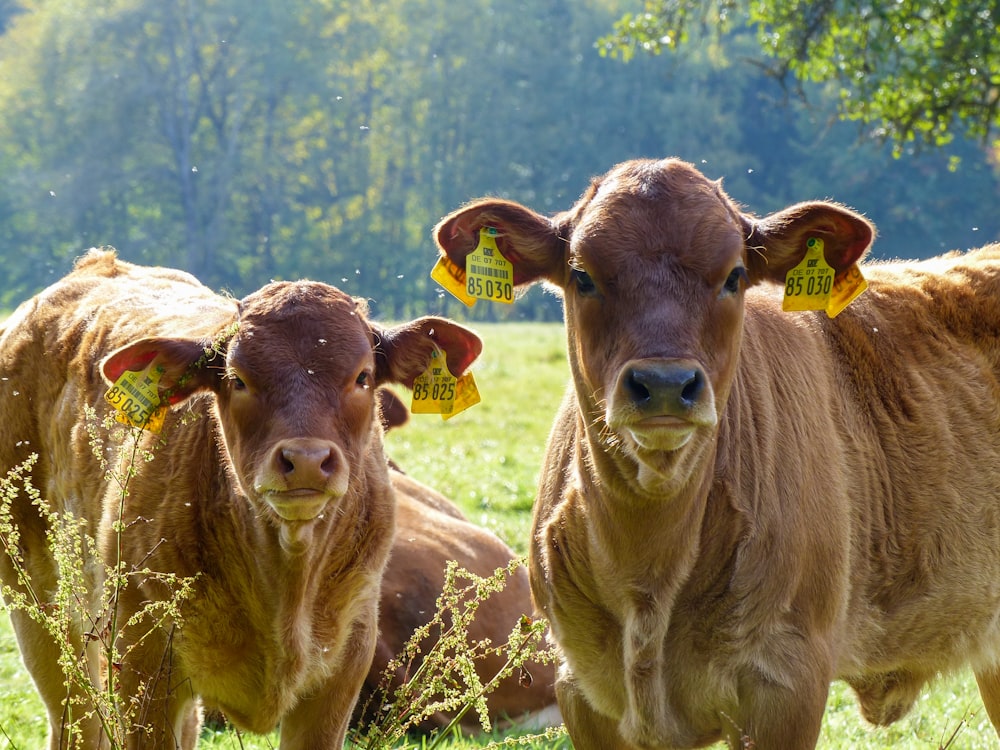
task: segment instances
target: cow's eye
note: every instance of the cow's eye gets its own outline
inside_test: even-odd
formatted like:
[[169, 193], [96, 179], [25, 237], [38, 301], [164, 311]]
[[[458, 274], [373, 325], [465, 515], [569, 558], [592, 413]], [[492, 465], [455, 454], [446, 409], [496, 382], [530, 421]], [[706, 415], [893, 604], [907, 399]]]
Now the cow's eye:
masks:
[[574, 268], [571, 273], [571, 277], [575, 283], [579, 293], [584, 296], [589, 296], [595, 294], [596, 290], [596, 286], [591, 277], [586, 271]]
[[246, 390], [246, 384], [233, 367], [226, 367], [224, 378], [228, 380], [231, 386], [234, 391], [241, 391]]
[[368, 371], [364, 370], [358, 374], [356, 380], [356, 384], [361, 387], [366, 389], [370, 387], [371, 375]]
[[748, 275], [744, 266], [740, 265], [734, 268], [729, 275], [724, 283], [723, 290], [725, 295], [734, 295], [738, 293], [740, 289], [740, 285], [741, 281], [748, 282]]

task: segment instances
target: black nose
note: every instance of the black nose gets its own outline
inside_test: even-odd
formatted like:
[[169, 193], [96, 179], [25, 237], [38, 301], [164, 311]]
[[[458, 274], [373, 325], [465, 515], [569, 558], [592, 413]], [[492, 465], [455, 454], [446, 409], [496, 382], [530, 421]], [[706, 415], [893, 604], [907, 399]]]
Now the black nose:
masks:
[[627, 367], [620, 382], [629, 401], [643, 413], [651, 416], [662, 415], [684, 416], [696, 406], [705, 392], [706, 378], [702, 370], [688, 363], [678, 363], [667, 361], [649, 361], [633, 364]]

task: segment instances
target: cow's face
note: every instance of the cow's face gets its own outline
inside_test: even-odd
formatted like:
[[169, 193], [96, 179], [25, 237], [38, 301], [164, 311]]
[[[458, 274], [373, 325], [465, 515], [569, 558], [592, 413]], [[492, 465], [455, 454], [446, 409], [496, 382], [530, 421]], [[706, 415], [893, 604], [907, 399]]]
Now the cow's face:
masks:
[[217, 413], [236, 476], [247, 496], [267, 504], [284, 521], [306, 521], [318, 516], [330, 501], [347, 493], [352, 467], [361, 466], [371, 442], [374, 409], [375, 367], [372, 333], [358, 304], [345, 294], [320, 284], [272, 284], [241, 301], [238, 326], [226, 347], [216, 390]]
[[717, 424], [720, 403], [728, 392], [741, 335], [742, 299], [748, 278], [743, 257], [743, 235], [738, 216], [716, 187], [694, 172], [665, 170], [653, 164], [639, 164], [617, 172], [602, 181], [568, 226], [567, 278], [562, 281], [571, 356], [579, 396], [607, 442], [640, 458], [643, 464], [655, 465], [687, 444], [695, 434], [712, 432]]
[[475, 334], [444, 319], [426, 318], [393, 328], [382, 328], [367, 320], [364, 305], [332, 287], [310, 282], [272, 283], [241, 301], [237, 319], [212, 342], [189, 339], [145, 339], [114, 352], [102, 365], [108, 380], [137, 363], [152, 363], [166, 369], [159, 382], [162, 397], [176, 403], [199, 390], [212, 390], [227, 464], [236, 483], [251, 502], [277, 523], [300, 524], [317, 518], [355, 485], [365, 487], [354, 475], [367, 466], [384, 464], [376, 414], [376, 386], [389, 381], [408, 384], [428, 366], [436, 343], [447, 352], [450, 369], [458, 375], [476, 358], [482, 346]]
[[570, 361], [582, 416], [592, 436], [604, 445], [603, 455], [620, 458], [632, 467], [625, 472], [650, 489], [665, 479], [675, 480], [680, 462], [695, 460], [711, 445], [735, 375], [741, 343], [745, 288], [764, 279], [783, 281], [785, 273], [803, 257], [809, 236], [824, 238], [829, 263], [839, 271], [854, 262], [871, 243], [872, 227], [859, 216], [829, 203], [802, 204], [760, 221], [741, 213], [718, 184], [681, 161], [628, 161], [594, 182], [573, 209], [550, 219], [508, 201], [485, 200], [456, 212], [439, 223], [436, 236], [444, 253], [461, 268], [482, 226], [497, 228], [499, 249], [513, 264], [518, 285], [542, 279], [559, 288], [564, 298]]

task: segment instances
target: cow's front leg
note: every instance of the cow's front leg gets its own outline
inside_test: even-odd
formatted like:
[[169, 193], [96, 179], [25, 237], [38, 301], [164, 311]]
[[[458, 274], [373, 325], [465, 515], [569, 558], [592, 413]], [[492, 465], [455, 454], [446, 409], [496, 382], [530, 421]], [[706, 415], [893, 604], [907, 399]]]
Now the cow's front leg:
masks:
[[373, 616], [371, 623], [366, 618], [354, 624], [354, 631], [343, 647], [343, 659], [336, 668], [334, 677], [327, 680], [310, 695], [306, 696], [282, 719], [280, 731], [280, 750], [340, 750], [343, 746], [349, 722], [360, 691], [373, 659], [376, 642], [376, 627]]
[[583, 695], [572, 676], [564, 670], [556, 685], [557, 701], [567, 729], [576, 750], [638, 750], [626, 742], [619, 733], [617, 721], [596, 711]]
[[[191, 688], [190, 679], [176, 666], [172, 644], [173, 632], [169, 626], [150, 627], [140, 624], [122, 633], [116, 645], [123, 656], [120, 670], [115, 669], [115, 687], [121, 714], [125, 721], [126, 747], [130, 750], [192, 750], [200, 729], [200, 713], [198, 701]], [[143, 635], [137, 631], [148, 630]]]
[[757, 676], [743, 682], [740, 687], [740, 704], [735, 716], [720, 716], [729, 747], [740, 750], [814, 750], [818, 739], [829, 690], [829, 679], [822, 675], [808, 674], [791, 684], [781, 684]]

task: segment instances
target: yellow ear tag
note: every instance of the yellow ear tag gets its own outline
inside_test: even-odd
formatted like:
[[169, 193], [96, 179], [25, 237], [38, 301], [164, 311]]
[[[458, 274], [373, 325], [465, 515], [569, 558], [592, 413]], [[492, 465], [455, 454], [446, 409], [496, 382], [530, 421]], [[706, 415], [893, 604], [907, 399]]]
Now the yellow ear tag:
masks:
[[494, 227], [481, 227], [479, 242], [476, 248], [466, 259], [466, 293], [471, 297], [509, 304], [513, 304], [513, 264], [502, 255], [496, 243], [498, 232]]
[[448, 419], [480, 401], [480, 397], [471, 373], [467, 373], [460, 378], [456, 378], [448, 369], [446, 359], [442, 351], [435, 346], [428, 368], [414, 379], [410, 411], [415, 414], [441, 414], [444, 419]]
[[836, 272], [826, 262], [823, 251], [824, 243], [820, 238], [808, 238], [806, 245], [806, 252], [801, 262], [786, 273], [785, 295], [783, 301], [783, 310], [788, 311], [819, 310], [827, 309]]
[[472, 307], [477, 300], [466, 293], [466, 275], [465, 271], [445, 257], [441, 255], [430, 273], [431, 278], [467, 306]]
[[153, 367], [152, 363], [142, 371], [125, 371], [105, 394], [104, 398], [115, 410], [115, 418], [118, 422], [157, 433], [161, 431], [168, 408], [167, 404], [160, 404], [158, 384], [164, 369], [160, 366]]
[[830, 318], [834, 318], [856, 298], [867, 289], [868, 285], [857, 263], [836, 275], [827, 309], [827, 313]]
[[447, 420], [481, 401], [481, 398], [472, 373], [468, 372], [458, 378], [455, 386], [456, 392], [454, 403], [452, 411], [442, 414], [442, 419]]

